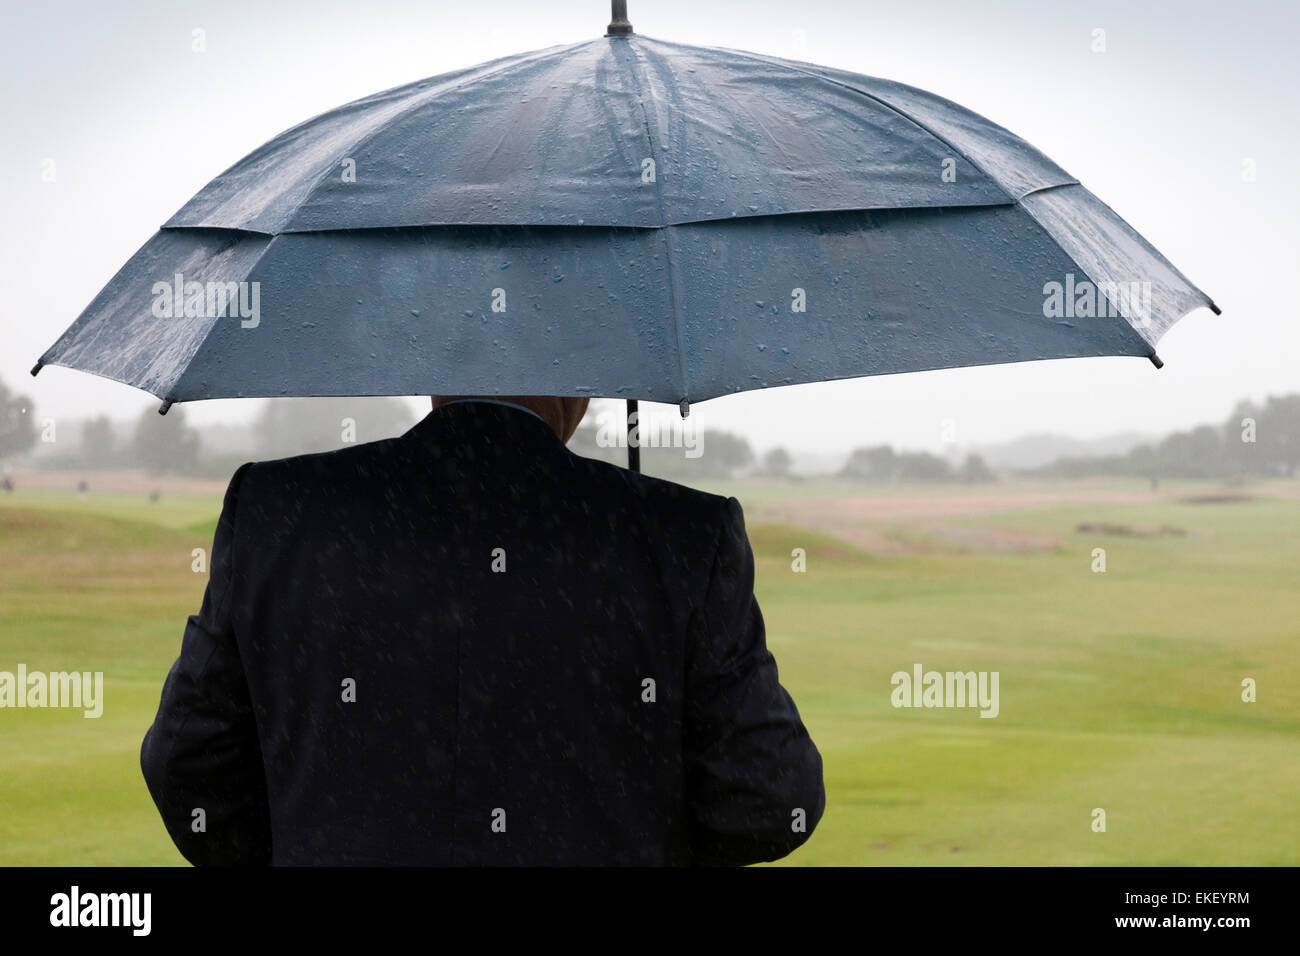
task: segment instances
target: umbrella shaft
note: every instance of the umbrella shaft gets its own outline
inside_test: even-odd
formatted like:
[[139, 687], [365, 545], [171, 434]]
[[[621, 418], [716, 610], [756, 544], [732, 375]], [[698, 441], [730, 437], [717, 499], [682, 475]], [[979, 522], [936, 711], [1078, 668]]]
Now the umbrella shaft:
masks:
[[628, 469], [639, 474], [641, 469], [640, 464], [639, 430], [638, 400], [627, 400], [627, 424]]
[[633, 29], [627, 17], [627, 5], [626, 0], [611, 0], [611, 22], [607, 29], [607, 35], [623, 35], [632, 33]]

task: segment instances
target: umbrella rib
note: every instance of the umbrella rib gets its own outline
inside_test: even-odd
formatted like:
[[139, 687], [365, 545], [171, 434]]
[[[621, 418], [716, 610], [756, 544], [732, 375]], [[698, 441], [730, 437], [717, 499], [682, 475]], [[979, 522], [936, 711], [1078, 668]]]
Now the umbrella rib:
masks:
[[[658, 212], [659, 225], [654, 227], [664, 235], [664, 250], [666, 270], [668, 274], [668, 290], [669, 306], [673, 321], [678, 359], [678, 367], [681, 393], [678, 397], [680, 402], [690, 398], [688, 386], [683, 333], [678, 303], [679, 295], [679, 279], [672, 251], [670, 224], [665, 219], [663, 197], [657, 171], [654, 180], [654, 194]], [[642, 115], [643, 126], [651, 154], [657, 169], [656, 140], [652, 132], [648, 114], [644, 102], [643, 86], [634, 69], [629, 68], [627, 72], [636, 92], [637, 103]]]

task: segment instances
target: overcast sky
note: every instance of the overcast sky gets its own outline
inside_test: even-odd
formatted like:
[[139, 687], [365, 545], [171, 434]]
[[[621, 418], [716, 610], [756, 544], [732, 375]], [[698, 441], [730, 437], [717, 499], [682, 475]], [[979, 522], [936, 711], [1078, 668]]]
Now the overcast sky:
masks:
[[[1159, 432], [1225, 417], [1237, 399], [1300, 390], [1300, 326], [1291, 287], [1297, 278], [1300, 195], [1294, 176], [1300, 96], [1295, 51], [1300, 29], [1300, 5], [1287, 2], [963, 2], [831, 0], [630, 0], [630, 18], [639, 33], [684, 43], [730, 47], [807, 60], [921, 86], [984, 114], [1035, 144], [1138, 229], [1225, 310], [1219, 318], [1202, 309], [1183, 320], [1159, 344], [1165, 368], [1157, 372], [1145, 359], [1083, 359], [922, 373], [753, 392], [696, 406], [705, 426], [744, 431], [759, 448], [835, 451], [870, 442], [938, 449], [945, 418], [955, 422], [959, 444], [983, 444], [1043, 430], [1086, 438], [1121, 431]], [[34, 398], [40, 416], [58, 419], [102, 411], [125, 418], [159, 402], [130, 387], [52, 366], [33, 381], [28, 369], [127, 259], [204, 183], [263, 142], [305, 118], [369, 93], [508, 54], [601, 35], [610, 15], [604, 0], [441, 2], [437, 0], [265, 0], [6, 3], [0, 42], [0, 187], [6, 227], [0, 236], [5, 292], [0, 340], [0, 378]], [[256, 413], [256, 401], [218, 401], [187, 406], [193, 422], [239, 421]], [[190, 49], [193, 29], [206, 31], [207, 52]], [[1106, 53], [1090, 49], [1097, 28], [1106, 30]], [[42, 182], [43, 162], [54, 159], [57, 181]]]

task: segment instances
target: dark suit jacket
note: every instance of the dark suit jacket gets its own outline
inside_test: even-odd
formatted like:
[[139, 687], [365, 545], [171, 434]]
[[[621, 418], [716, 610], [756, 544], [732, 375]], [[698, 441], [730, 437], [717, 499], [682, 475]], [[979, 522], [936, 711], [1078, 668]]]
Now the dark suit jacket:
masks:
[[779, 680], [753, 593], [753, 561], [738, 503], [572, 454], [540, 419], [516, 408], [476, 402], [443, 406], [399, 438], [239, 468], [228, 487], [210, 558], [210, 578], [200, 612], [190, 619], [141, 753], [143, 774], [174, 843], [195, 864], [359, 865], [538, 864], [743, 864], [783, 857], [806, 840], [823, 813], [821, 758]]

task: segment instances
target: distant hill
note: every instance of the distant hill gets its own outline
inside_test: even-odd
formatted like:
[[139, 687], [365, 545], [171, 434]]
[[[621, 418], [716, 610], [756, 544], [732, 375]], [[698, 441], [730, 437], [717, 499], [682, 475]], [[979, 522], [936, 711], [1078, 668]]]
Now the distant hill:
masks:
[[1153, 436], [1132, 432], [1124, 432], [1092, 439], [1080, 439], [1054, 434], [1039, 434], [1029, 435], [1001, 444], [975, 449], [995, 471], [1017, 471], [1041, 468], [1064, 458], [1089, 458], [1125, 455], [1138, 446], [1155, 440]]

